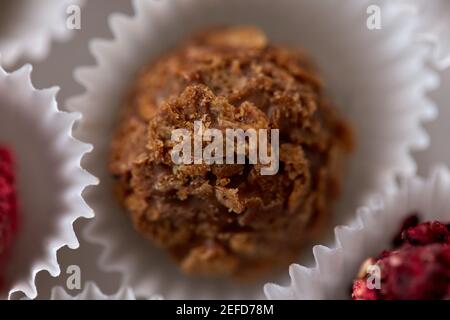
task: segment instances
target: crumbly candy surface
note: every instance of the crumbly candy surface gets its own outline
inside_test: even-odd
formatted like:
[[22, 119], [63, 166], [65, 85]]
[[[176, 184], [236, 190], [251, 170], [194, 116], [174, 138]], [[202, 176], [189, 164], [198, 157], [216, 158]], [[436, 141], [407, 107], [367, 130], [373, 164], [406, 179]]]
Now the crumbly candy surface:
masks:
[[376, 259], [372, 259], [372, 264], [376, 263], [380, 267], [381, 277], [381, 287], [377, 289], [369, 289], [367, 285], [367, 274], [362, 270], [361, 277], [354, 282], [352, 298], [358, 300], [445, 300], [450, 299], [450, 224], [445, 224], [435, 221], [418, 224], [417, 219], [413, 216], [406, 220], [399, 237], [394, 238], [395, 249], [391, 251], [385, 251]]
[[15, 182], [14, 161], [12, 153], [8, 148], [0, 146], [0, 290], [3, 282], [2, 276], [8, 260], [8, 255], [18, 230], [18, 208]]
[[[185, 273], [200, 275], [249, 277], [291, 262], [296, 258], [303, 240], [313, 234], [327, 218], [340, 188], [344, 159], [351, 148], [352, 140], [350, 129], [324, 95], [322, 81], [308, 57], [302, 51], [271, 45], [263, 33], [251, 26], [208, 30], [195, 36], [183, 45], [142, 70], [126, 100], [120, 125], [112, 143], [110, 170], [117, 180], [117, 195], [127, 210], [137, 231], [154, 243], [170, 252]], [[192, 131], [195, 120], [201, 120], [206, 128], [225, 129], [280, 129], [280, 170], [275, 176], [260, 175], [261, 166], [248, 164], [174, 165], [170, 152], [174, 146], [171, 137], [172, 130], [182, 128]]]

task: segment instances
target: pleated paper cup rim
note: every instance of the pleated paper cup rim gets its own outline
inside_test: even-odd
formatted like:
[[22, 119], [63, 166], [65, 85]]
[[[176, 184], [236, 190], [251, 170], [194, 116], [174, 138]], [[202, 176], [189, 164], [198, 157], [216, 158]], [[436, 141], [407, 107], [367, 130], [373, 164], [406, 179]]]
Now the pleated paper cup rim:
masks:
[[423, 0], [401, 0], [398, 2], [415, 15], [419, 22], [416, 32], [418, 40], [428, 43], [432, 49], [431, 61], [438, 69], [443, 70], [450, 67], [450, 3], [445, 0], [435, 0], [431, 1]]
[[[65, 10], [71, 5], [83, 6], [85, 0], [43, 0], [37, 1], [33, 0], [29, 1], [18, 1], [16, 2], [24, 8], [20, 8], [20, 12], [21, 19], [14, 19], [13, 24], [7, 27], [11, 28], [10, 35], [0, 33], [0, 52], [3, 57], [3, 65], [7, 67], [12, 67], [21, 59], [25, 59], [35, 61], [40, 61], [47, 57], [50, 51], [53, 41], [68, 41], [74, 32], [66, 27], [66, 20], [68, 16]], [[30, 20], [33, 21], [32, 27]]]
[[434, 104], [426, 95], [439, 84], [439, 77], [425, 65], [430, 53], [428, 47], [415, 42], [413, 31], [416, 27], [415, 18], [382, 1], [376, 1], [383, 9], [383, 29], [370, 32], [366, 26], [366, 8], [375, 1], [268, 1], [194, 1], [190, 0], [168, 1], [148, 1], [134, 0], [133, 4], [134, 12], [132, 16], [117, 14], [110, 17], [109, 23], [114, 39], [92, 41], [90, 47], [97, 65], [77, 69], [74, 74], [79, 83], [86, 88], [86, 93], [68, 100], [69, 108], [85, 115], [76, 132], [77, 137], [92, 144], [95, 150], [85, 158], [84, 166], [100, 179], [100, 185], [86, 193], [86, 200], [95, 212], [95, 217], [89, 224], [84, 233], [87, 241], [101, 245], [103, 250], [99, 258], [99, 268], [106, 272], [121, 272], [124, 286], [130, 287], [141, 296], [160, 294], [169, 299], [222, 299], [263, 298], [263, 282], [250, 285], [219, 281], [200, 280], [181, 275], [174, 263], [161, 251], [152, 247], [133, 230], [131, 223], [113, 197], [113, 179], [107, 169], [110, 142], [117, 124], [120, 104], [139, 69], [195, 30], [207, 25], [242, 24], [254, 24], [260, 26], [276, 42], [300, 45], [308, 50], [322, 69], [330, 94], [355, 129], [358, 147], [353, 155], [346, 178], [342, 197], [331, 222], [332, 226], [347, 222], [356, 208], [365, 202], [370, 194], [381, 187], [394, 188], [396, 175], [413, 175], [417, 168], [411, 150], [422, 150], [428, 147], [430, 141], [421, 123], [435, 118], [437, 113]]
[[[52, 289], [51, 294], [50, 300], [138, 300], [138, 298], [133, 291], [129, 288], [120, 288], [116, 293], [109, 295], [105, 294], [98, 286], [95, 282], [88, 282], [80, 293], [74, 295], [67, 292], [64, 288], [59, 286]], [[160, 300], [163, 298], [158, 296], [154, 296], [149, 300]]]
[[38, 273], [47, 270], [54, 278], [60, 274], [60, 267], [57, 261], [57, 251], [65, 246], [75, 249], [79, 244], [72, 225], [79, 217], [92, 217], [92, 212], [83, 199], [81, 194], [85, 187], [95, 183], [95, 179], [80, 167], [80, 162], [85, 153], [91, 150], [90, 146], [73, 138], [72, 129], [74, 122], [80, 119], [80, 114], [59, 111], [56, 98], [59, 87], [42, 90], [33, 87], [31, 80], [32, 66], [27, 65], [11, 73], [6, 72], [1, 66], [1, 55], [0, 58], [0, 108], [1, 112], [0, 125], [0, 142], [10, 146], [15, 154], [18, 179], [18, 195], [21, 219], [21, 224], [15, 247], [13, 248], [6, 276], [7, 287], [1, 292], [0, 297], [15, 298], [15, 294], [24, 294], [30, 298], [35, 298], [37, 294], [35, 279]]
[[440, 221], [447, 224], [450, 220], [450, 202], [448, 196], [450, 192], [450, 172], [447, 167], [441, 165], [434, 168], [429, 176], [424, 179], [418, 176], [404, 177], [400, 180], [397, 190], [386, 191], [373, 196], [372, 205], [359, 208], [356, 218], [348, 225], [335, 227], [335, 241], [333, 246], [329, 247], [317, 245], [313, 249], [315, 261], [314, 266], [310, 268], [295, 264], [290, 267], [289, 271], [291, 282], [289, 286], [284, 287], [274, 284], [268, 284], [264, 287], [267, 299], [297, 299], [301, 300], [318, 299], [350, 299], [352, 281], [356, 278], [361, 265], [367, 258], [378, 256], [382, 251], [391, 249], [391, 243], [406, 218], [413, 214], [417, 214], [421, 221]]

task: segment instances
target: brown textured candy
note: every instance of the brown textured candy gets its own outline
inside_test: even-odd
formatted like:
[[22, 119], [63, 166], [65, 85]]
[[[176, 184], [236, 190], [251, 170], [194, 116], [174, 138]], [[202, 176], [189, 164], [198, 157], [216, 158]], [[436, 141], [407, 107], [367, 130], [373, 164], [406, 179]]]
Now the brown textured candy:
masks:
[[[301, 51], [270, 45], [263, 33], [251, 26], [208, 30], [197, 35], [180, 47], [145, 68], [138, 77], [126, 101], [120, 126], [112, 144], [110, 169], [116, 178], [119, 198], [127, 210], [137, 231], [172, 254], [185, 273], [214, 276], [242, 276], [256, 275], [293, 261], [304, 239], [312, 234], [322, 222], [326, 220], [339, 190], [344, 159], [351, 147], [351, 134], [349, 128], [323, 94], [322, 81], [307, 56]], [[171, 153], [174, 143], [171, 139], [173, 129], [186, 128], [193, 132], [193, 122], [200, 119], [205, 127], [223, 131], [227, 129], [280, 129], [280, 169], [276, 175], [266, 176], [260, 174], [260, 164], [208, 164], [176, 165], [172, 162]]]

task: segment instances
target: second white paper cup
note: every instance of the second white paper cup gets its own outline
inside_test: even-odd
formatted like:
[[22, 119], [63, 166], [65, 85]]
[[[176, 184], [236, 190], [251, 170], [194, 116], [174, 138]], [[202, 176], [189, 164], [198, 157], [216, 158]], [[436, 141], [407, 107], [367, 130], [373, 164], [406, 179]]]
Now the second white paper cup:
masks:
[[83, 199], [81, 194], [85, 187], [97, 181], [80, 167], [81, 158], [91, 147], [73, 138], [72, 133], [73, 124], [78, 119], [79, 114], [60, 112], [56, 100], [57, 88], [42, 90], [34, 89], [31, 80], [31, 66], [27, 65], [11, 73], [5, 72], [0, 63], [0, 143], [12, 149], [16, 159], [17, 185], [20, 220], [19, 232], [14, 246], [11, 251], [11, 258], [8, 262], [5, 277], [6, 286], [0, 290], [0, 298], [16, 298], [16, 295], [24, 294], [31, 299], [37, 296], [35, 280], [38, 273], [48, 271], [54, 278], [60, 274], [60, 267], [57, 260], [57, 253], [60, 248], [67, 246], [73, 249], [77, 248], [79, 243], [73, 229], [73, 223], [80, 217], [92, 217], [92, 212]]

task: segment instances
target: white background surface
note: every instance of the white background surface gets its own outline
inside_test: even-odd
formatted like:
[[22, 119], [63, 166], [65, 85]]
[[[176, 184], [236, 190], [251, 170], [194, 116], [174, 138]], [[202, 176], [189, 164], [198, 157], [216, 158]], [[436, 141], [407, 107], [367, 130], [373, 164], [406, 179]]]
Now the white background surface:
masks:
[[[34, 64], [33, 81], [36, 87], [43, 88], [54, 86], [60, 86], [61, 90], [58, 97], [61, 109], [65, 110], [65, 100], [72, 95], [82, 93], [84, 89], [77, 84], [72, 75], [73, 69], [79, 66], [94, 64], [94, 60], [89, 51], [88, 46], [90, 40], [97, 37], [106, 38], [111, 37], [107, 21], [107, 16], [114, 12], [131, 13], [131, 4], [129, 0], [88, 0], [82, 11], [82, 29], [76, 32], [72, 40], [66, 43], [54, 43], [50, 55], [46, 60]], [[101, 273], [96, 267], [97, 257], [100, 249], [87, 244], [81, 241], [81, 230], [86, 222], [80, 221], [75, 225], [81, 242], [79, 249], [75, 251], [64, 249], [60, 251], [58, 258], [61, 265], [62, 275], [57, 279], [53, 279], [47, 274], [39, 274], [37, 283], [39, 291], [39, 298], [48, 298], [50, 294], [50, 288], [55, 285], [65, 286], [67, 278], [66, 270], [69, 265], [75, 264], [81, 268], [83, 282], [93, 280], [107, 293], [113, 293], [119, 286], [119, 275]], [[418, 163], [420, 174], [426, 175], [434, 164], [443, 163], [450, 166], [450, 111], [448, 107], [450, 100], [450, 69], [440, 72], [442, 81], [440, 89], [432, 93], [431, 98], [436, 102], [440, 114], [437, 120], [425, 126], [431, 138], [431, 146], [428, 151], [415, 154], [415, 158]], [[22, 61], [20, 66], [28, 61]]]

